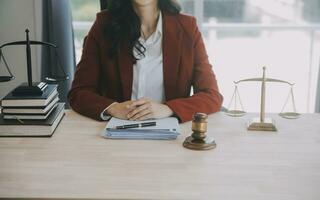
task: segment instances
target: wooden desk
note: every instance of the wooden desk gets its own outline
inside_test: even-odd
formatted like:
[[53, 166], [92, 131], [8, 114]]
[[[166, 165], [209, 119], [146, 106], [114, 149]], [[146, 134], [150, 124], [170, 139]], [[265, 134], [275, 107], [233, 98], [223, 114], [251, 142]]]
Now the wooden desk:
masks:
[[97, 122], [79, 115], [69, 110], [52, 138], [0, 138], [0, 197], [31, 198], [49, 198], [66, 199], [70, 198], [105, 199], [184, 199], [255, 200], [285, 200], [320, 200], [320, 114], [304, 115], [298, 120], [288, 120], [275, 116], [279, 131], [278, 133], [260, 132], [246, 132], [245, 121], [253, 115], [242, 118], [230, 118], [221, 113], [209, 116], [209, 135], [215, 138], [218, 146], [215, 150], [203, 152], [193, 151], [183, 148], [182, 144], [185, 137], [190, 134], [191, 122], [182, 125], [183, 134], [175, 141], [143, 141], [109, 140], [101, 138], [100, 134], [105, 126], [105, 122]]

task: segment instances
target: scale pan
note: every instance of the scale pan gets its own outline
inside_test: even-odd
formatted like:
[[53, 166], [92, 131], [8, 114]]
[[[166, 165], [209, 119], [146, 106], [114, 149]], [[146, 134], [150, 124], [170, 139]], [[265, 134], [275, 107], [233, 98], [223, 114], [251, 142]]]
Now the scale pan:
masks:
[[16, 77], [12, 76], [0, 76], [0, 82], [8, 82], [14, 79]]
[[228, 116], [235, 117], [241, 117], [245, 115], [247, 113], [245, 111], [239, 110], [229, 110], [225, 112]]
[[298, 119], [299, 118], [301, 114], [300, 113], [292, 112], [285, 112], [283, 113], [279, 113], [280, 116], [287, 119]]

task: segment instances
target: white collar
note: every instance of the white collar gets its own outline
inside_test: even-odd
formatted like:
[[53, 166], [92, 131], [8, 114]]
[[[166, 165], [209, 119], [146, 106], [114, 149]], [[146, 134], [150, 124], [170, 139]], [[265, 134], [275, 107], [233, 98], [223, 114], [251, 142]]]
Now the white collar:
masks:
[[161, 11], [159, 11], [159, 15], [157, 24], [156, 31], [160, 33], [162, 36], [163, 28], [162, 19], [162, 15]]

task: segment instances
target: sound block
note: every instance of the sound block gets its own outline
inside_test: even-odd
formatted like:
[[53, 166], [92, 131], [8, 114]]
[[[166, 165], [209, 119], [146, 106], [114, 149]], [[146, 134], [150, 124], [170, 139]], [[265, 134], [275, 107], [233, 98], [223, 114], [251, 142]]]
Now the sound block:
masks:
[[194, 138], [190, 136], [186, 138], [183, 144], [184, 147], [189, 149], [196, 150], [208, 150], [216, 148], [217, 145], [216, 144], [214, 140], [214, 139], [206, 137], [206, 138], [202, 140], [194, 139]]

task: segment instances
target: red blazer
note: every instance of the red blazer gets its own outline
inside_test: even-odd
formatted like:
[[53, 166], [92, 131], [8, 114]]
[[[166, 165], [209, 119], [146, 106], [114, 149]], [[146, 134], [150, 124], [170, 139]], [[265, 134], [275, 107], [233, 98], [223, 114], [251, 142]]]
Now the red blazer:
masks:
[[[194, 113], [201, 112], [209, 114], [220, 110], [223, 99], [219, 92], [215, 76], [209, 63], [208, 58], [202, 38], [197, 26], [195, 18], [181, 14], [177, 15], [173, 15], [163, 12], [163, 69], [164, 85], [166, 101], [165, 104], [171, 108], [175, 114], [179, 117], [181, 122], [185, 122], [191, 120]], [[97, 18], [87, 37], [83, 51], [82, 57], [77, 67], [71, 89], [68, 95], [69, 102], [72, 108], [77, 112], [86, 116], [99, 120], [101, 112], [113, 102], [123, 102], [131, 99], [133, 75], [133, 63], [127, 50], [127, 46], [121, 47], [119, 55], [117, 59], [109, 59], [107, 50], [110, 45], [105, 38], [103, 31], [103, 27], [111, 21], [107, 11], [103, 11], [97, 14]], [[192, 85], [194, 90], [194, 95], [190, 97], [190, 91]]]

